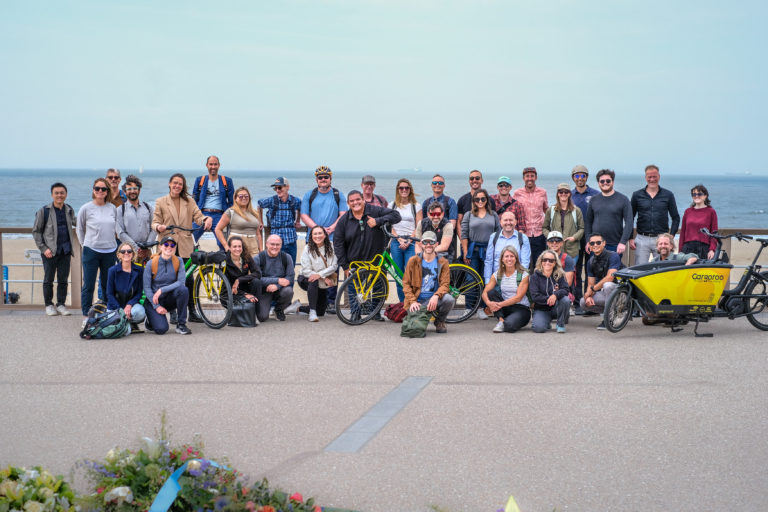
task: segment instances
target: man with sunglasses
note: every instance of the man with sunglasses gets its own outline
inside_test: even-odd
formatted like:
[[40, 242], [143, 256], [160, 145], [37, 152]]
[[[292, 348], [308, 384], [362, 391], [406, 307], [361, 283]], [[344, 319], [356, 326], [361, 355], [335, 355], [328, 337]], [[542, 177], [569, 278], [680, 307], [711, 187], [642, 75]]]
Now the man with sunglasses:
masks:
[[[597, 179], [602, 193], [591, 197], [585, 217], [585, 238], [589, 239], [593, 233], [602, 233], [608, 250], [614, 251], [621, 256], [625, 251], [627, 244], [633, 233], [633, 221], [632, 208], [629, 198], [614, 190], [615, 172], [609, 169], [602, 169], [597, 174]], [[591, 252], [592, 246], [586, 246], [586, 252]]]
[[[193, 190], [193, 197], [199, 209], [208, 217], [212, 219], [212, 229], [215, 229], [223, 213], [228, 209], [233, 207], [234, 201], [234, 187], [232, 179], [219, 175], [220, 161], [217, 156], [209, 156], [205, 164], [209, 174], [195, 178]], [[194, 234], [195, 239], [199, 239], [207, 229], [194, 223], [193, 228], [197, 230]], [[220, 251], [225, 249], [217, 237], [216, 242]]]
[[[593, 314], [602, 314], [607, 300], [617, 285], [613, 281], [613, 274], [622, 268], [621, 258], [617, 253], [607, 249], [604, 237], [599, 233], [593, 231], [588, 242], [592, 257], [587, 265], [588, 287], [580, 303], [581, 308]], [[603, 321], [596, 329], [602, 330], [606, 328]]]
[[[599, 190], [591, 188], [587, 184], [589, 173], [587, 168], [582, 165], [577, 165], [572, 170], [572, 179], [576, 185], [572, 190], [572, 203], [582, 211], [582, 216], [586, 216], [588, 205], [592, 197], [599, 194]], [[575, 315], [583, 315], [584, 313], [580, 306], [580, 300], [586, 287], [586, 280], [582, 276], [582, 271], [585, 267], [590, 255], [586, 250], [587, 242], [587, 237], [583, 236], [580, 241], [579, 253], [576, 262], [574, 294], [575, 296]]]
[[384, 196], [373, 194], [376, 187], [376, 180], [374, 176], [370, 175], [366, 175], [362, 177], [361, 185], [362, 191], [365, 202], [377, 206], [388, 207], [388, 202]]
[[511, 180], [508, 176], [503, 176], [498, 179], [497, 185], [498, 194], [491, 195], [490, 207], [500, 216], [506, 212], [510, 212], [514, 214], [518, 231], [526, 232], [526, 224], [525, 211], [522, 204], [512, 197], [512, 185]]
[[[470, 191], [459, 198], [457, 202], [457, 208], [458, 214], [457, 221], [457, 225], [461, 226], [464, 215], [472, 210], [472, 199], [474, 192], [480, 189], [484, 181], [481, 172], [477, 170], [472, 170], [469, 175], [469, 179]], [[460, 254], [459, 260], [462, 260], [464, 256], [463, 251], [463, 247], [459, 244]]]
[[115, 168], [111, 168], [107, 170], [106, 177], [111, 189], [111, 203], [118, 209], [128, 199], [125, 193], [120, 189], [121, 175], [120, 170]]
[[149, 251], [138, 247], [137, 243], [150, 243], [156, 241], [157, 233], [150, 227], [154, 214], [154, 206], [139, 200], [142, 184], [141, 180], [134, 175], [128, 175], [123, 188], [128, 200], [117, 208], [117, 217], [118, 237], [120, 241], [131, 245], [140, 262], [149, 257]]
[[445, 179], [437, 173], [433, 178], [431, 185], [433, 192], [433, 196], [425, 200], [422, 204], [422, 212], [425, 219], [428, 217], [429, 207], [434, 202], [442, 203], [445, 217], [452, 225], [453, 229], [453, 236], [451, 240], [451, 245], [449, 249], [452, 258], [456, 257], [456, 242], [460, 236], [460, 231], [461, 227], [458, 223], [458, 207], [455, 201], [444, 194], [445, 186]]
[[[645, 170], [646, 187], [634, 192], [630, 201], [632, 206], [633, 216], [637, 215], [636, 237], [629, 240], [629, 245], [635, 252], [634, 265], [648, 263], [652, 256], [657, 258], [658, 254], [656, 247], [659, 235], [669, 233], [674, 236], [681, 222], [674, 195], [671, 191], [664, 189], [659, 186], [660, 175], [658, 167], [654, 165], [648, 165]], [[671, 218], [671, 230], [669, 226], [669, 218]]]
[[271, 186], [275, 192], [273, 196], [258, 200], [258, 215], [261, 226], [264, 227], [263, 210], [267, 209], [267, 218], [272, 234], [278, 235], [282, 240], [281, 251], [285, 252], [291, 256], [292, 260], [296, 263], [297, 249], [297, 233], [296, 229], [300, 227], [301, 209], [302, 200], [289, 194], [290, 186], [288, 179], [280, 176]]
[[544, 215], [549, 207], [547, 197], [546, 191], [542, 188], [536, 186], [537, 176], [537, 171], [535, 167], [526, 167], [523, 171], [523, 177], [525, 186], [515, 191], [512, 197], [521, 203], [525, 212], [525, 230], [523, 231], [527, 236], [529, 240], [531, 249], [531, 270], [535, 265], [539, 256], [546, 248], [546, 238], [543, 234]]

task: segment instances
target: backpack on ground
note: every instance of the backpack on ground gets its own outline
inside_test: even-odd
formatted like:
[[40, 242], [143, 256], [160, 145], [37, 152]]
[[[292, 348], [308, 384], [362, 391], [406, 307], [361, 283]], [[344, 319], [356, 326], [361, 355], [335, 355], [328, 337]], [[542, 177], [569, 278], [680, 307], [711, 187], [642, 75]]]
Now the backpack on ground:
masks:
[[400, 336], [410, 338], [422, 338], [426, 336], [426, 331], [433, 313], [427, 311], [427, 307], [421, 307], [420, 309], [414, 312], [408, 312], [403, 322]]
[[404, 302], [398, 302], [400, 303], [390, 305], [385, 309], [384, 316], [394, 322], [398, 323], [402, 323], [406, 316], [408, 312], [404, 309]]
[[[312, 192], [309, 199], [309, 203], [308, 207], [309, 211], [309, 215], [311, 216], [312, 205], [317, 196], [319, 192], [319, 188], [316, 187]], [[337, 188], [332, 188], [333, 193], [336, 204], [338, 209], [340, 209], [340, 194]]]
[[80, 334], [80, 338], [89, 340], [94, 339], [114, 339], [122, 337], [130, 333], [131, 327], [129, 322], [122, 308], [112, 311], [106, 311], [104, 304], [98, 304], [92, 307], [89, 313], [85, 328]]

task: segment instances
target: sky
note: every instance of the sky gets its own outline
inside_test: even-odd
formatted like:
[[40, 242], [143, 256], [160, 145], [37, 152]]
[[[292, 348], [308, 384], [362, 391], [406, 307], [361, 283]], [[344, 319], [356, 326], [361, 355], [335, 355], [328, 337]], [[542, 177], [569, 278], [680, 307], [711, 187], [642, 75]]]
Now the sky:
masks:
[[202, 169], [208, 154], [219, 155], [223, 169], [310, 170], [325, 164], [333, 169], [373, 172], [419, 167], [426, 172], [455, 172], [464, 170], [515, 171], [533, 165], [541, 172], [570, 170], [575, 164], [640, 173], [651, 162], [671, 173], [764, 172], [768, 149], [768, 1], [627, 2], [551, 1], [310, 1], [252, 2], [144, 1], [116, 2], [3, 0], [0, 4], [0, 168], [41, 168]]

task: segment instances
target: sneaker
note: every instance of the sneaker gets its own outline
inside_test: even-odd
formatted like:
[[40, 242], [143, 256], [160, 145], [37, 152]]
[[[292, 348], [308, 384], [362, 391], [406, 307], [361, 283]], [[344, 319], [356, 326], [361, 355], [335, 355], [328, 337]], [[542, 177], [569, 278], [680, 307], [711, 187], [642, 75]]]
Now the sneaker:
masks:
[[285, 321], [285, 312], [282, 310], [276, 308], [274, 311], [276, 319], [280, 321]]
[[336, 315], [336, 313], [335, 304], [334, 306], [330, 306], [326, 308], [326, 314], [329, 315]]
[[606, 330], [605, 322], [604, 321], [600, 323], [600, 324], [597, 328], [597, 330]]
[[177, 324], [178, 322], [178, 316], [176, 310], [174, 310], [170, 312], [170, 318], [169, 323], [172, 324]]
[[275, 315], [275, 310], [274, 306], [270, 308], [269, 316], [272, 317], [276, 316]]
[[299, 310], [298, 315], [306, 316], [310, 314], [310, 313], [302, 311], [300, 311]]
[[376, 314], [373, 318], [374, 321], [384, 322], [385, 320], [386, 319], [382, 316], [381, 311], [380, 311], [376, 313]]
[[550, 322], [547, 327], [547, 330], [551, 330], [552, 329], [552, 325]]
[[435, 332], [438, 333], [442, 334], [447, 333], [446, 325], [445, 322], [440, 321], [436, 319], [434, 323], [435, 327]]
[[298, 300], [296, 300], [285, 309], [284, 312], [286, 314], [295, 314], [298, 310], [302, 303]]
[[493, 332], [496, 333], [503, 333], [504, 331], [504, 321], [502, 320], [501, 319], [493, 329]]
[[310, 310], [309, 315], [309, 319], [307, 319], [311, 322], [319, 322], [319, 318], [318, 318], [315, 310]]
[[481, 309], [479, 309], [477, 313], [478, 318], [482, 320], [485, 320], [489, 318], [487, 314]]
[[82, 324], [82, 328], [85, 329], [86, 326], [88, 321], [88, 317], [85, 317], [83, 320]]
[[176, 329], [175, 331], [177, 334], [186, 335], [192, 334], [192, 331], [184, 324], [179, 324]]
[[137, 333], [141, 333], [144, 331], [141, 331], [139, 324], [133, 323], [131, 323], [131, 334]]
[[203, 319], [200, 316], [195, 309], [188, 309], [188, 322], [199, 323], [204, 323]]
[[65, 306], [63, 304], [61, 305], [56, 306], [56, 311], [57, 311], [59, 315], [66, 316], [70, 316], [71, 312], [67, 310]]
[[574, 310], [574, 315], [580, 316], [585, 315], [586, 311], [579, 306], [576, 306]]
[[47, 306], [46, 307], [46, 315], [51, 316], [56, 316], [59, 314], [58, 313], [56, 309], [53, 305], [49, 305]]
[[566, 331], [565, 326], [557, 326], [556, 331], [558, 333], [565, 333]]
[[589, 317], [600, 316], [600, 314], [595, 312], [587, 311], [585, 311], [582, 316], [587, 317]]
[[154, 330], [151, 325], [149, 321], [149, 317], [146, 317], [144, 323], [145, 330], [148, 332], [154, 332]]

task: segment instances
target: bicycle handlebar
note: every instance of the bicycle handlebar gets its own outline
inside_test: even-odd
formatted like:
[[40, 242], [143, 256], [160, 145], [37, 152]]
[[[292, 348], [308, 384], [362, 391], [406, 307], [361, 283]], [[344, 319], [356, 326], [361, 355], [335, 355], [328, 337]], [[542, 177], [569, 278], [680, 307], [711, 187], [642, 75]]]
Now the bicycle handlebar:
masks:
[[180, 226], [173, 225], [169, 225], [165, 227], [167, 231], [171, 231], [172, 234], [174, 232], [173, 231], [177, 229], [183, 231], [193, 232], [197, 230], [193, 229], [187, 228], [184, 228]]
[[708, 228], [701, 228], [700, 232], [711, 238], [715, 239], [719, 241], [720, 240], [726, 239], [734, 237], [740, 241], [749, 240], [753, 240], [753, 236], [745, 235], [739, 232], [734, 233], [730, 235], [721, 235], [714, 233], [709, 232]]
[[409, 236], [399, 235], [393, 235], [390, 233], [382, 226], [381, 228], [382, 230], [389, 238], [394, 239], [404, 239], [413, 241], [417, 242], [421, 242], [421, 240], [420, 239]]

